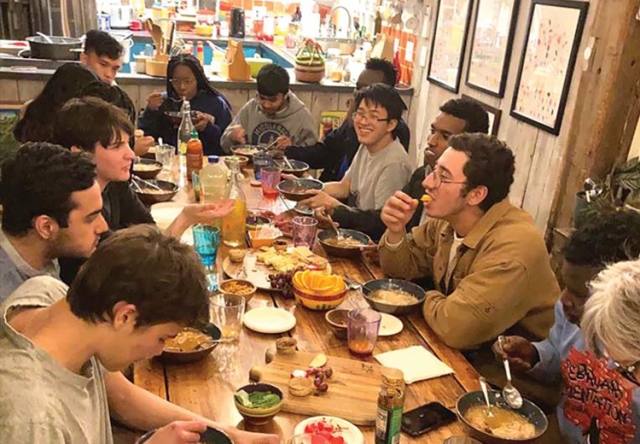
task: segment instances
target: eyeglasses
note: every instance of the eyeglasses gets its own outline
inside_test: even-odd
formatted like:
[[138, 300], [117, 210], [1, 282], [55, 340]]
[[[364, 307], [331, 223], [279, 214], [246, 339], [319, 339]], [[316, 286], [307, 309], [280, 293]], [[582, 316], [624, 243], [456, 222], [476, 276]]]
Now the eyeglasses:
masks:
[[185, 86], [189, 86], [196, 82], [196, 80], [194, 79], [181, 79], [171, 78], [170, 81], [172, 85], [177, 86], [181, 84], [184, 84]]
[[353, 113], [351, 117], [353, 121], [360, 121], [375, 122], [373, 121], [382, 122], [387, 122], [391, 120], [392, 119], [386, 118], [377, 118], [379, 117], [369, 115], [359, 111]]
[[635, 376], [635, 372], [640, 364], [640, 360], [628, 366], [623, 366], [616, 361], [612, 361], [616, 369], [623, 377], [631, 382], [636, 385], [640, 386], [640, 380]]
[[455, 181], [444, 178], [442, 178], [442, 174], [439, 170], [435, 169], [431, 171], [427, 177], [432, 176], [432, 178], [434, 185], [433, 189], [439, 189], [441, 185], [446, 184], [465, 184], [468, 182], [464, 181]]

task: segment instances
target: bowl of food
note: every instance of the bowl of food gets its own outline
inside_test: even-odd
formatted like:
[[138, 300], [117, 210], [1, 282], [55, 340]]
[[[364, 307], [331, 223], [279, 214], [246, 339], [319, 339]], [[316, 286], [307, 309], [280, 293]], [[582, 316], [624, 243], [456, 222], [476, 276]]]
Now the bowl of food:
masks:
[[311, 197], [314, 196], [308, 192], [311, 190], [318, 190], [320, 191], [324, 189], [324, 184], [318, 180], [310, 178], [298, 178], [296, 179], [291, 179], [282, 181], [277, 185], [277, 189], [284, 198], [289, 200], [298, 202]]
[[133, 174], [142, 179], [148, 180], [153, 179], [159, 174], [163, 167], [162, 163], [152, 159], [143, 158], [139, 158], [134, 161], [133, 166]]
[[[178, 125], [180, 124], [182, 119], [182, 115], [180, 111], [165, 111], [164, 114], [173, 124]], [[195, 120], [197, 116], [197, 111], [190, 111], [191, 119]]]
[[281, 409], [283, 402], [283, 393], [279, 388], [273, 385], [264, 383], [254, 383], [243, 386], [236, 391], [234, 396], [235, 406], [246, 422], [255, 425], [262, 425], [268, 423]]
[[169, 201], [173, 198], [179, 189], [177, 185], [171, 182], [162, 180], [148, 180], [146, 183], [136, 182], [137, 188], [134, 184], [133, 188], [139, 198], [145, 205], [150, 206], [157, 203]]
[[254, 230], [258, 229], [262, 226], [271, 224], [272, 220], [269, 217], [251, 214], [246, 217], [246, 230]]
[[530, 443], [544, 434], [548, 426], [548, 421], [541, 409], [531, 402], [525, 399], [522, 408], [515, 410], [511, 409], [498, 391], [489, 391], [489, 398], [492, 405], [492, 413], [493, 417], [489, 417], [482, 391], [474, 391], [463, 395], [457, 400], [456, 408], [458, 416], [468, 434], [486, 444]]
[[345, 309], [335, 309], [328, 311], [325, 315], [325, 319], [329, 324], [334, 335], [339, 339], [347, 339], [348, 315], [349, 310]]
[[425, 298], [425, 291], [419, 286], [409, 281], [394, 279], [379, 279], [366, 282], [362, 287], [362, 292], [365, 299], [372, 308], [380, 312], [399, 315], [409, 313], [420, 308]]
[[238, 145], [231, 148], [232, 154], [237, 155], [244, 156], [250, 159], [257, 153], [262, 151], [262, 147], [255, 145], [250, 145], [247, 144], [243, 145]]
[[257, 289], [257, 287], [253, 284], [247, 280], [239, 279], [229, 279], [221, 282], [219, 286], [219, 292], [232, 295], [241, 296], [245, 298], [245, 302], [248, 302], [254, 295]]
[[338, 238], [335, 229], [330, 229], [324, 230], [318, 233], [317, 237], [319, 242], [322, 246], [328, 255], [345, 258], [350, 258], [357, 257], [360, 253], [360, 248], [369, 245], [373, 242], [370, 237], [364, 233], [354, 230], [340, 228], [339, 231], [343, 238]]
[[215, 325], [210, 323], [201, 329], [197, 329], [189, 327], [185, 328], [179, 332], [177, 336], [166, 341], [163, 351], [159, 358], [164, 362], [169, 363], [180, 364], [194, 362], [202, 359], [209, 355], [218, 344], [221, 337], [221, 330]]
[[248, 157], [244, 155], [235, 155], [235, 154], [231, 156], [223, 156], [222, 158], [225, 164], [228, 168], [231, 168], [231, 162], [233, 161], [237, 161], [239, 165], [240, 170], [241, 169], [245, 168], [249, 161], [249, 157]]
[[306, 163], [298, 160], [288, 159], [290, 165], [287, 164], [284, 159], [273, 159], [274, 166], [275, 166], [281, 169], [282, 173], [287, 174], [292, 174], [298, 177], [302, 177], [311, 167]]
[[292, 280], [292, 284], [294, 292], [294, 296], [297, 302], [307, 308], [320, 311], [334, 309], [343, 302], [346, 296], [347, 289], [342, 276], [330, 274], [328, 275], [322, 271], [307, 270], [294, 273]]

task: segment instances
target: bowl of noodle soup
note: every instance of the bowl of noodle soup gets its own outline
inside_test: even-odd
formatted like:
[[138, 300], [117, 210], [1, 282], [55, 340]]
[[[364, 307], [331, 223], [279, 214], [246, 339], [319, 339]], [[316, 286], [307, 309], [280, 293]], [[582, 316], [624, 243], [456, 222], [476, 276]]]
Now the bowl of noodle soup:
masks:
[[177, 336], [166, 341], [160, 359], [166, 363], [180, 364], [194, 362], [202, 359], [209, 355], [218, 344], [221, 337], [221, 331], [216, 325], [209, 323], [202, 328], [198, 329], [187, 327], [180, 331]]
[[534, 441], [545, 433], [548, 427], [548, 420], [543, 411], [530, 401], [523, 399], [523, 407], [517, 410], [511, 409], [498, 391], [490, 390], [489, 397], [492, 407], [493, 418], [488, 417], [486, 405], [481, 391], [470, 392], [463, 395], [458, 399], [456, 406], [457, 414], [467, 434], [487, 444], [529, 443]]
[[415, 310], [419, 310], [425, 298], [425, 290], [416, 284], [408, 281], [395, 279], [379, 279], [366, 282], [362, 287], [362, 292], [365, 299], [372, 308], [380, 312], [399, 315], [409, 313]]

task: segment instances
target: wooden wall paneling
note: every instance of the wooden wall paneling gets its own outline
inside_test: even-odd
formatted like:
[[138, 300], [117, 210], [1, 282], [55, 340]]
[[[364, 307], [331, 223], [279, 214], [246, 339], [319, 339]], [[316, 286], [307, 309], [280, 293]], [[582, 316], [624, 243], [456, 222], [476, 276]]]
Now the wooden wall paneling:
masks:
[[34, 99], [42, 90], [46, 82], [41, 80], [18, 80], [18, 93], [19, 101], [24, 103], [28, 100]]
[[18, 90], [18, 81], [13, 79], [0, 79], [0, 101], [6, 103], [18, 103], [22, 102], [19, 97]]
[[337, 110], [342, 111], [347, 111], [348, 109], [348, 102], [352, 100], [353, 100], [353, 94], [351, 93], [342, 93], [338, 94], [338, 99]]
[[164, 89], [157, 86], [159, 85], [150, 85], [142, 84], [138, 86], [138, 104], [137, 109], [140, 111], [146, 107], [147, 102], [147, 98], [154, 92], [162, 91]]
[[133, 102], [136, 109], [139, 113], [142, 107], [142, 106], [146, 106], [146, 95], [141, 101], [140, 93], [140, 89], [139, 85], [127, 84], [123, 85], [119, 85], [122, 90], [124, 90]]
[[251, 99], [255, 97], [254, 90], [240, 89], [228, 89], [224, 88], [219, 90], [227, 99], [231, 105], [234, 117], [244, 105]]

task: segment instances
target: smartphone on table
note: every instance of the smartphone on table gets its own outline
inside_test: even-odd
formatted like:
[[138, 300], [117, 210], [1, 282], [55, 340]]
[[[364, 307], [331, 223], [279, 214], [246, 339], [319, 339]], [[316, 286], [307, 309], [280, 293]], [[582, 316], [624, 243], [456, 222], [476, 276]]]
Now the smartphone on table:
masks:
[[403, 413], [401, 424], [402, 431], [411, 436], [418, 436], [437, 428], [455, 421], [457, 418], [456, 414], [441, 404], [436, 402], [432, 402]]

